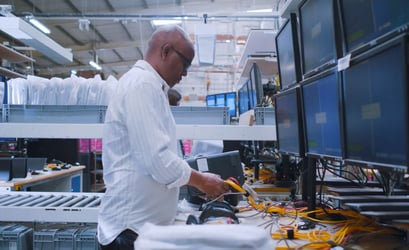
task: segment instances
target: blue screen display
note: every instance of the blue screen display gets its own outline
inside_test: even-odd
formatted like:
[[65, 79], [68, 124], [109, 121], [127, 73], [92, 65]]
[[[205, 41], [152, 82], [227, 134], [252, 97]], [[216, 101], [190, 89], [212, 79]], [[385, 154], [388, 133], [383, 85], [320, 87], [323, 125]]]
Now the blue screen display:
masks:
[[342, 20], [344, 28], [346, 46], [348, 52], [358, 47], [401, 26], [401, 25], [409, 23], [409, 1], [405, 0], [391, 0], [387, 1], [383, 0], [343, 0], [341, 3]]
[[235, 117], [236, 115], [236, 93], [234, 92], [230, 92], [232, 93], [226, 93], [226, 106], [229, 107], [229, 112], [231, 117]]
[[207, 95], [206, 98], [206, 106], [212, 107], [216, 106], [216, 100], [214, 95]]
[[353, 65], [344, 72], [344, 100], [345, 120], [346, 158], [360, 161], [400, 165], [406, 165], [408, 148], [407, 108], [405, 100], [405, 96], [407, 96], [407, 83], [406, 72], [408, 69], [405, 63], [405, 53], [400, 43], [368, 58], [363, 58], [360, 62]]
[[248, 111], [249, 109], [249, 97], [248, 86], [249, 85], [245, 84], [239, 89], [238, 93], [239, 99], [239, 114], [242, 114]]
[[216, 94], [216, 106], [221, 107], [222, 107], [226, 106], [225, 99], [225, 95], [223, 94]]
[[308, 74], [318, 68], [330, 63], [335, 63], [337, 58], [334, 33], [334, 21], [333, 0], [318, 0], [312, 1], [311, 0], [305, 2], [300, 8], [300, 26], [302, 42], [302, 57], [304, 74]]
[[281, 152], [298, 155], [301, 155], [302, 153], [300, 149], [303, 145], [303, 141], [300, 137], [299, 105], [298, 95], [297, 94], [296, 89], [291, 89], [283, 92], [275, 96], [275, 109], [276, 115], [277, 137], [279, 149], [280, 153]]
[[342, 157], [340, 126], [339, 87], [338, 74], [335, 72], [332, 73], [309, 83], [302, 85], [303, 102], [306, 140], [306, 152], [320, 155], [324, 155], [338, 157]]

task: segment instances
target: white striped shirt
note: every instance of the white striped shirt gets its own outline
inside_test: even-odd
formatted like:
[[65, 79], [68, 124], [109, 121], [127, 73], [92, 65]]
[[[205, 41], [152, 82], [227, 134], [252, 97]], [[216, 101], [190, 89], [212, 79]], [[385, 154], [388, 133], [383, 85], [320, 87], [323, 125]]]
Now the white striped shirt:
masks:
[[191, 173], [191, 169], [187, 163], [177, 155], [176, 125], [167, 98], [167, 91], [169, 87], [156, 71], [145, 60], [140, 60], [120, 79], [117, 87], [111, 97], [107, 111], [104, 126], [102, 159], [106, 192], [102, 199], [98, 222], [98, 241], [104, 245], [108, 244], [117, 237], [119, 233], [128, 228], [136, 232], [146, 221], [155, 224], [172, 224], [176, 214], [179, 191], [179, 187], [187, 183]]

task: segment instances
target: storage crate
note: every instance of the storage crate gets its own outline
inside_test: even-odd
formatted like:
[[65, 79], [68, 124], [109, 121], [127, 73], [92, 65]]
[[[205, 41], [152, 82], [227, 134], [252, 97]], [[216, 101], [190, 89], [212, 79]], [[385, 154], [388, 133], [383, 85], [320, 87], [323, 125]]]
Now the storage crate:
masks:
[[33, 231], [31, 228], [21, 225], [11, 224], [4, 226], [0, 226], [0, 249], [5, 250], [29, 250], [33, 249]]
[[105, 115], [107, 106], [93, 105], [3, 105], [3, 122], [16, 122], [39, 123], [76, 123], [80, 124], [97, 123], [103, 123], [105, 119]]
[[272, 107], [256, 107], [255, 110], [255, 124], [258, 125], [276, 125], [275, 116], [275, 109]]
[[230, 116], [228, 107], [198, 107], [176, 106], [172, 106], [171, 108], [176, 124], [180, 125], [182, 124], [205, 125], [223, 125], [230, 124]]
[[50, 250], [54, 250], [55, 248], [55, 241], [54, 243], [55, 236], [58, 231], [58, 229], [42, 229], [38, 231], [34, 231], [34, 241], [33, 239], [34, 250], [43, 250], [45, 249]]
[[60, 229], [55, 235], [55, 240], [54, 238], [55, 244], [55, 250], [74, 250], [75, 248], [75, 240], [78, 229]]
[[98, 250], [99, 246], [97, 238], [97, 229], [95, 228], [84, 228], [79, 231], [76, 236], [75, 242], [76, 250]]

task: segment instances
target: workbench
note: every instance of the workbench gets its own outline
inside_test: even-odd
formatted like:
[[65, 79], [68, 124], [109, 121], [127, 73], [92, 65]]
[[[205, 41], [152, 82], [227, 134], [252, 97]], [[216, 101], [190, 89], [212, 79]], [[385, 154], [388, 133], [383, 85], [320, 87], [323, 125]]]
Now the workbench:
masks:
[[37, 175], [33, 175], [29, 173], [26, 178], [15, 178], [7, 182], [0, 182], [0, 191], [37, 191], [60, 192], [82, 192], [82, 187], [83, 169], [85, 169], [85, 166], [73, 166], [68, 169], [41, 171], [36, 171], [39, 173]]

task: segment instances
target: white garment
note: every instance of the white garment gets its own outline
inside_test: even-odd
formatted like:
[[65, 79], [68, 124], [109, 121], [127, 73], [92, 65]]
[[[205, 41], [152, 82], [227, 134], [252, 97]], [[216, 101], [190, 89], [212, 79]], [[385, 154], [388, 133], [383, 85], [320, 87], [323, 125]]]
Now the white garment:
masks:
[[146, 61], [140, 60], [118, 81], [118, 85], [111, 97], [107, 110], [104, 127], [102, 160], [104, 169], [104, 181], [106, 188], [99, 211], [98, 228], [98, 237], [101, 244], [106, 245], [113, 241], [122, 230], [129, 229], [138, 232], [139, 228], [147, 222], [155, 224], [165, 225], [173, 223], [176, 214], [179, 191], [179, 187], [187, 183], [191, 173], [191, 169], [187, 163], [177, 155], [176, 125], [167, 98], [167, 91], [169, 87], [156, 71]]

